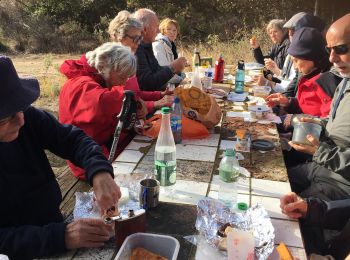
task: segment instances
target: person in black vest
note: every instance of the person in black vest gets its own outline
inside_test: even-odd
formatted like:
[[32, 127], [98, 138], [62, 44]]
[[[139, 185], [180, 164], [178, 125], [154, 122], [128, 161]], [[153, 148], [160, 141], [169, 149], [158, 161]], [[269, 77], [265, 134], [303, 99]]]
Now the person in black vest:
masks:
[[59, 208], [62, 201], [61, 191], [44, 150], [49, 150], [62, 158], [71, 160], [78, 165], [86, 170], [86, 177], [93, 189], [102, 214], [113, 211], [121, 195], [119, 187], [115, 184], [112, 166], [106, 159], [98, 145], [81, 130], [71, 125], [62, 125], [50, 114], [30, 106], [38, 97], [40, 93], [38, 80], [32, 78], [20, 79], [9, 57], [0, 56], [0, 200], [2, 210], [0, 216], [0, 253], [7, 255], [12, 259], [31, 259], [61, 253], [68, 249], [73, 249], [83, 247], [100, 247], [108, 240], [112, 227], [97, 219], [81, 219], [68, 224], [64, 223], [62, 215]]

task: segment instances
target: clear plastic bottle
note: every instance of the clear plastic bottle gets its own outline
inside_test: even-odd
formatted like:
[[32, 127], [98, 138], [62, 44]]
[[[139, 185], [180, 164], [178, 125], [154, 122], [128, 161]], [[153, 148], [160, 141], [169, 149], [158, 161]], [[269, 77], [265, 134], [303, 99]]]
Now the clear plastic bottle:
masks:
[[243, 93], [244, 91], [244, 84], [245, 76], [244, 65], [244, 61], [239, 59], [238, 64], [235, 77], [235, 92], [238, 93]]
[[174, 100], [172, 107], [171, 120], [171, 128], [174, 138], [175, 144], [178, 144], [182, 142], [182, 116], [183, 112], [179, 97], [175, 97]]
[[197, 68], [196, 66], [195, 71], [192, 76], [191, 82], [191, 86], [196, 87], [201, 90], [202, 90], [202, 83], [200, 77], [200, 75], [198, 67]]
[[170, 186], [175, 184], [176, 180], [176, 148], [173, 135], [171, 130], [170, 121], [170, 108], [166, 107], [161, 108], [162, 115], [162, 119], [160, 131], [158, 137], [156, 144], [155, 151], [155, 178], [159, 181], [161, 186]]
[[225, 204], [229, 208], [233, 211], [236, 207], [237, 201], [237, 183], [239, 175], [239, 165], [238, 161], [236, 157], [235, 150], [230, 148], [226, 149], [225, 154], [221, 161], [219, 166], [220, 186], [218, 197], [219, 200]]

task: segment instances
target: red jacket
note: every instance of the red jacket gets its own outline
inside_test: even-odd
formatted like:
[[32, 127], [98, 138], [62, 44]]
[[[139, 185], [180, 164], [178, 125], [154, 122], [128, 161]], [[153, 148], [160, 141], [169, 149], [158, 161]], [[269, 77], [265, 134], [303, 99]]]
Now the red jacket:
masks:
[[148, 112], [149, 113], [153, 113], [154, 111], [154, 101], [161, 99], [161, 91], [142, 91], [140, 90], [138, 82], [136, 76], [133, 76], [127, 80], [125, 87], [126, 90], [130, 90], [134, 91], [136, 96], [141, 98], [141, 99], [145, 101]]
[[[104, 87], [104, 81], [94, 68], [90, 67], [84, 55], [78, 60], [67, 60], [61, 65], [60, 70], [68, 79], [61, 90], [59, 98], [59, 119], [62, 123], [75, 125], [80, 128], [100, 145], [106, 157], [108, 158], [109, 150], [106, 145], [112, 138], [117, 122], [116, 118], [121, 109], [124, 93], [124, 86], [115, 86], [110, 89]], [[116, 155], [118, 155], [125, 146], [125, 142], [130, 141], [127, 133], [122, 132], [118, 144]], [[85, 177], [83, 169], [77, 167], [69, 162], [74, 175], [79, 178], [84, 179]]]
[[322, 117], [328, 117], [332, 100], [332, 97], [328, 96], [322, 88], [315, 81], [320, 77], [320, 73], [308, 79], [307, 77], [302, 77], [298, 85], [297, 98], [299, 106], [303, 113], [315, 116]]

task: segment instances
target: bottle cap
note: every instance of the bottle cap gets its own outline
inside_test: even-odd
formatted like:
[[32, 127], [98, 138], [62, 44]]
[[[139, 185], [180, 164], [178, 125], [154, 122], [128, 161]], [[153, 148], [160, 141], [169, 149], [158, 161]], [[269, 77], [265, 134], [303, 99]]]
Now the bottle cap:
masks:
[[235, 156], [235, 150], [231, 148], [227, 148], [225, 152], [225, 156], [230, 156], [231, 157]]
[[247, 204], [243, 202], [239, 202], [238, 204], [237, 202], [237, 206], [239, 210], [246, 211], [248, 209], [248, 205]]
[[180, 98], [176, 96], [174, 98], [174, 103], [179, 103], [180, 102]]
[[239, 60], [238, 63], [238, 69], [243, 70], [245, 69], [244, 60]]
[[170, 112], [170, 108], [168, 107], [162, 107], [161, 109], [161, 113], [164, 114], [169, 114]]

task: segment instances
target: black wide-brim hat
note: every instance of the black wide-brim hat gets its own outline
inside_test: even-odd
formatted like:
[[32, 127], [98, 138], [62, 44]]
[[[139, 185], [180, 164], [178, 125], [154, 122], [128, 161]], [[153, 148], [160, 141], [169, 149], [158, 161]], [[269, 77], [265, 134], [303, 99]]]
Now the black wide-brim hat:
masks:
[[23, 111], [27, 108], [39, 97], [40, 93], [39, 83], [37, 79], [29, 77], [27, 78], [19, 78], [19, 77], [10, 58], [0, 55], [0, 120], [12, 115], [20, 111]]

